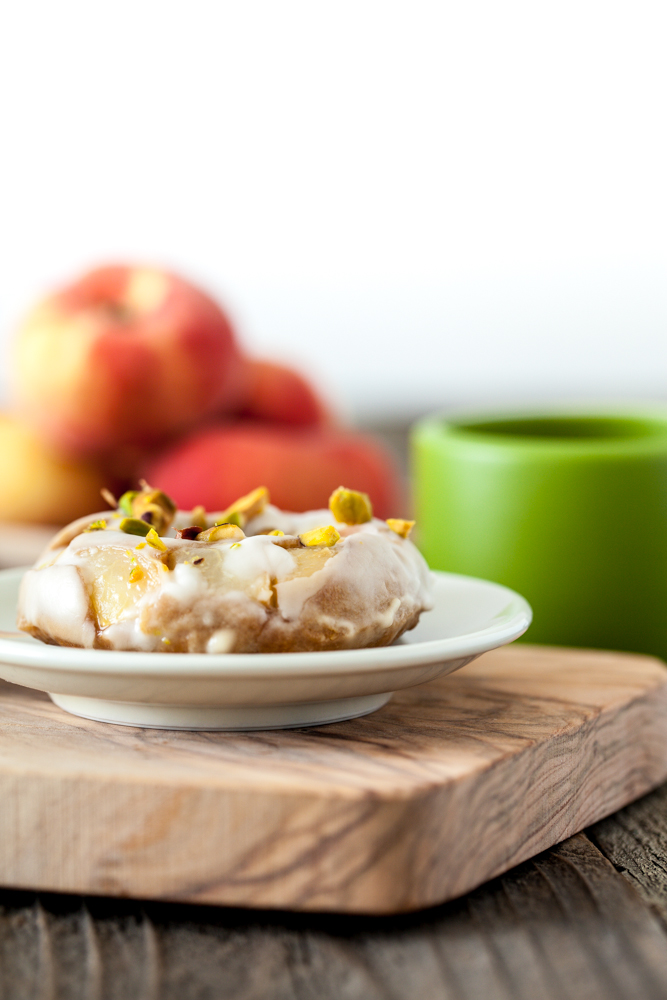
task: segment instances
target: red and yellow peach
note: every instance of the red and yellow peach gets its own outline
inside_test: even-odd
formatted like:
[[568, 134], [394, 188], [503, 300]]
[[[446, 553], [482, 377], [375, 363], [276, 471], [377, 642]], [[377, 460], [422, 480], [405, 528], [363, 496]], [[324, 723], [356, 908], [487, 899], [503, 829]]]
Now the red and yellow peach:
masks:
[[182, 278], [154, 268], [111, 266], [97, 269], [38, 304], [20, 328], [16, 344], [16, 395], [21, 412], [43, 439], [73, 457], [109, 452], [122, 445], [154, 445], [214, 414], [234, 409], [244, 386], [243, 361], [229, 318], [211, 298]]

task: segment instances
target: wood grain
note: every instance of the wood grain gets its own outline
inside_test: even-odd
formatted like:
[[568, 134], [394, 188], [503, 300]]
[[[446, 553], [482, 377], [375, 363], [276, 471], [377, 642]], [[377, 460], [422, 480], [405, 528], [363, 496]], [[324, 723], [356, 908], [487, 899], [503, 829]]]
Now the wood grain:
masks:
[[385, 708], [367, 718], [311, 730], [246, 734], [173, 733], [116, 727], [69, 717], [38, 693], [4, 684], [0, 693], [0, 882], [7, 886], [260, 907], [388, 913], [424, 907], [461, 894], [578, 831], [649, 790], [667, 776], [667, 673], [659, 662], [647, 657], [513, 645], [485, 656], [453, 676], [398, 694]]
[[619, 871], [633, 886], [646, 902], [656, 913], [667, 929], [667, 785], [663, 787], [591, 828], [590, 836]]
[[0, 998], [11, 1000], [25, 997], [55, 1000], [353, 1000], [404, 1000], [411, 997], [462, 1000], [664, 1000], [667, 977], [667, 934], [634, 890], [582, 833], [456, 902], [408, 916], [384, 917], [258, 912], [96, 898], [0, 892]]

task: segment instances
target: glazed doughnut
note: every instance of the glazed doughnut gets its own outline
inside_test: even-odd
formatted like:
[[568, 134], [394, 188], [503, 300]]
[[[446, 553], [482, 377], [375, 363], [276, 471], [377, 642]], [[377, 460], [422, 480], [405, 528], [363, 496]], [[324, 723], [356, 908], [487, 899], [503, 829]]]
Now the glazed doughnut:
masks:
[[431, 607], [428, 567], [408, 536], [413, 522], [375, 519], [366, 495], [341, 488], [332, 495], [329, 509], [292, 514], [270, 505], [267, 491], [261, 487], [222, 512], [206, 515], [201, 507], [189, 512], [177, 511], [167, 496], [144, 485], [144, 489], [123, 495], [116, 510], [80, 519], [60, 532], [21, 583], [17, 626], [44, 642], [59, 645], [121, 650], [202, 653], [256, 653], [343, 649], [386, 645], [417, 624], [421, 612]]

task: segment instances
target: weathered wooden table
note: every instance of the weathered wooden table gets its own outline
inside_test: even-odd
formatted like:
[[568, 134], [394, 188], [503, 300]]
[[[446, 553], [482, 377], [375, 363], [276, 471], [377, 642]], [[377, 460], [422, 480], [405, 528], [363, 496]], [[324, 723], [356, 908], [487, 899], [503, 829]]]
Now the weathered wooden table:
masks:
[[577, 835], [454, 903], [402, 917], [378, 918], [248, 911], [0, 891], [0, 997], [7, 1000], [89, 1000], [228, 998], [232, 1000], [288, 1000], [442, 998], [454, 1000], [620, 1000], [667, 997], [667, 785], [583, 833]]

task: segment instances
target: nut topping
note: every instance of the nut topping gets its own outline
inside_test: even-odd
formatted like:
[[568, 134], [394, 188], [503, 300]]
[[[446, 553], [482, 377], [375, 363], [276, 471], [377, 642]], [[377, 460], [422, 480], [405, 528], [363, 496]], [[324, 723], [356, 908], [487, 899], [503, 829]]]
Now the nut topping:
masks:
[[161, 551], [167, 551], [168, 547], [159, 536], [155, 529], [151, 527], [146, 536], [146, 542], [152, 547]]
[[215, 524], [214, 526], [201, 532], [196, 536], [196, 540], [209, 543], [232, 539], [237, 542], [246, 537], [245, 534], [239, 526], [230, 522]]
[[207, 527], [206, 521], [206, 512], [204, 506], [199, 505], [192, 509], [191, 515], [193, 524], [198, 525], [201, 531]]
[[408, 520], [391, 518], [386, 520], [386, 522], [390, 529], [403, 538], [407, 539], [414, 526], [415, 522], [414, 520]]
[[286, 550], [304, 547], [304, 543], [297, 536], [284, 535], [274, 538], [273, 544], [274, 544]]
[[373, 515], [372, 505], [369, 496], [365, 493], [349, 490], [341, 486], [333, 492], [329, 500], [329, 507], [336, 520], [340, 523], [344, 523], [349, 525], [360, 524], [370, 521]]
[[180, 539], [193, 540], [197, 539], [197, 536], [201, 533], [202, 529], [199, 525], [193, 525], [176, 531], [176, 537]]
[[[131, 507], [131, 516], [145, 521], [153, 526], [159, 534], [164, 534], [170, 527], [177, 509], [175, 503], [166, 494], [159, 490], [153, 490], [146, 483], [142, 483], [142, 490], [134, 495], [129, 502]], [[125, 493], [122, 500], [131, 495]]]
[[120, 522], [119, 529], [120, 530], [127, 533], [146, 537], [151, 529], [151, 528], [147, 523], [136, 518], [126, 517]]
[[259, 487], [234, 502], [221, 514], [218, 524], [227, 523], [237, 523], [242, 529], [247, 522], [261, 513], [269, 502], [269, 493], [266, 487]]
[[341, 536], [333, 526], [329, 525], [318, 528], [304, 533], [298, 536], [303, 545], [308, 546], [324, 546], [331, 547], [339, 541]]
[[133, 517], [133, 503], [138, 494], [139, 491], [127, 491], [119, 498], [118, 505], [119, 510], [129, 517]]

